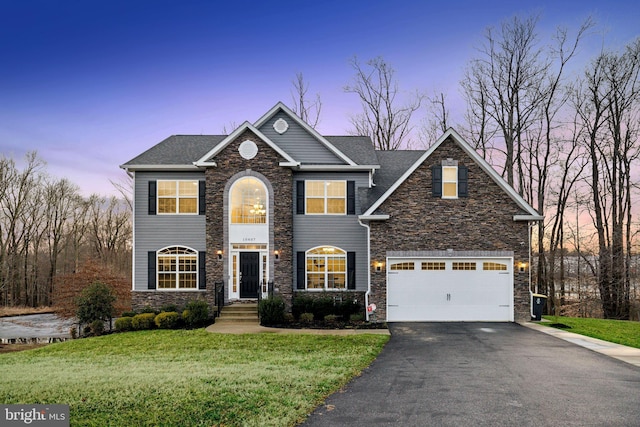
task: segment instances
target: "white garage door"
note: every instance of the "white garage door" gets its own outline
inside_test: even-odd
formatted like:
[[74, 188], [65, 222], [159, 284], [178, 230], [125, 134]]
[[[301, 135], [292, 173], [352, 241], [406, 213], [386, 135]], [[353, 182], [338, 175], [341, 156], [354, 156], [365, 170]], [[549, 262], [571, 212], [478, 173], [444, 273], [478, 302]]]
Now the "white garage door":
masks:
[[513, 261], [508, 258], [389, 258], [387, 266], [387, 321], [513, 321]]

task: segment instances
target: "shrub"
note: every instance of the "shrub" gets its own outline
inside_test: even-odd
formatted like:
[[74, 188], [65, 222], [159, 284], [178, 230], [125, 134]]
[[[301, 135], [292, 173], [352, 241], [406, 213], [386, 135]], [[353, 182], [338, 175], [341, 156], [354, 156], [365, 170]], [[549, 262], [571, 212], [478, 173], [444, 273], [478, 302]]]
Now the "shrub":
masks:
[[285, 323], [292, 323], [296, 320], [295, 319], [292, 313], [286, 312], [284, 314], [284, 319]]
[[349, 318], [350, 321], [353, 322], [360, 322], [365, 320], [365, 318], [363, 314], [359, 313], [355, 314], [351, 314]]
[[126, 311], [121, 314], [121, 317], [133, 317], [138, 313], [134, 311]]
[[314, 314], [312, 313], [301, 313], [299, 317], [300, 322], [308, 324], [312, 323], [314, 319]]
[[142, 313], [137, 315], [132, 318], [132, 328], [135, 330], [141, 330], [152, 329], [155, 325], [154, 321], [156, 315], [153, 313]]
[[125, 316], [117, 319], [116, 318], [115, 325], [116, 331], [123, 332], [130, 331], [133, 329], [132, 322], [133, 316]]
[[313, 304], [314, 298], [307, 296], [297, 296], [293, 299], [292, 306], [292, 310], [293, 316], [297, 319], [299, 319], [302, 313], [313, 313]]
[[324, 321], [328, 324], [333, 324], [337, 322], [338, 316], [334, 314], [329, 314], [324, 317]]
[[336, 306], [335, 314], [337, 314], [346, 320], [349, 319], [351, 315], [356, 314], [362, 314], [364, 310], [364, 306], [356, 301], [354, 300], [348, 300], [340, 303]]
[[196, 327], [204, 325], [207, 321], [209, 317], [209, 307], [206, 301], [200, 300], [196, 300], [188, 302], [182, 314], [182, 318], [188, 327]]
[[92, 336], [99, 336], [103, 334], [104, 332], [104, 322], [101, 320], [95, 320], [90, 323], [89, 328], [90, 326], [90, 332]]
[[160, 329], [172, 329], [176, 328], [179, 324], [181, 317], [177, 312], [173, 311], [171, 312], [162, 312], [155, 317], [154, 321], [156, 325]]
[[329, 297], [322, 297], [314, 299], [312, 312], [315, 319], [324, 319], [324, 317], [331, 314], [335, 314], [335, 307], [334, 303], [333, 298]]
[[148, 313], [159, 314], [159, 311], [155, 309], [154, 308], [149, 306], [145, 306], [140, 312], [141, 314], [144, 313]]
[[77, 299], [77, 310], [76, 315], [80, 323], [90, 323], [97, 320], [104, 321], [110, 320], [114, 313], [114, 308], [113, 304], [116, 299], [112, 294], [108, 286], [100, 282], [96, 282], [83, 289], [81, 295]]
[[259, 309], [260, 323], [263, 325], [278, 325], [284, 323], [285, 313], [285, 302], [281, 297], [269, 296], [268, 298], [261, 300], [258, 309]]
[[179, 310], [176, 304], [166, 304], [160, 307], [160, 313], [165, 312], [174, 312], [178, 313], [179, 311]]

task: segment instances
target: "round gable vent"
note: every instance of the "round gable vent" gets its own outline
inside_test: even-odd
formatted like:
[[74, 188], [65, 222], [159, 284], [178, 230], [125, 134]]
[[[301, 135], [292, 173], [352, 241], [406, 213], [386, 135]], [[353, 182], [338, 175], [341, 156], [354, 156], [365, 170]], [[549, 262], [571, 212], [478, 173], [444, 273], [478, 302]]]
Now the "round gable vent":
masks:
[[238, 148], [239, 153], [243, 158], [248, 160], [252, 159], [256, 156], [258, 152], [258, 147], [253, 141], [247, 140], [240, 144], [239, 149]]
[[285, 133], [288, 129], [289, 125], [288, 124], [284, 119], [280, 118], [276, 120], [273, 126], [274, 130], [278, 133], [281, 134]]

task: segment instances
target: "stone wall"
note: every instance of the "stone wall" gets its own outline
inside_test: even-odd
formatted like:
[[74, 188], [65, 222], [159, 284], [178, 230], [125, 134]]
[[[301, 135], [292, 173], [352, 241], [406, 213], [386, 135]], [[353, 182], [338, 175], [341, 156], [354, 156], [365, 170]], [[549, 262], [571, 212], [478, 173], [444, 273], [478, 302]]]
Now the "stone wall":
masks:
[[[525, 213], [451, 138], [441, 144], [423, 164], [381, 205], [375, 214], [386, 214], [391, 217], [385, 221], [371, 221], [371, 294], [368, 302], [377, 304], [377, 317], [382, 320], [386, 319], [386, 259], [388, 251], [445, 251], [449, 249], [456, 251], [514, 251], [514, 316], [516, 321], [529, 319], [528, 272], [520, 273], [517, 267], [520, 262], [528, 262], [528, 222], [514, 222], [513, 215]], [[467, 198], [445, 199], [432, 197], [432, 186], [431, 167], [448, 159], [458, 160], [458, 164], [468, 167], [469, 194]], [[381, 271], [376, 271], [375, 265], [378, 261], [385, 264]]]
[[[212, 159], [217, 165], [206, 170], [206, 239], [207, 255], [206, 260], [207, 290], [213, 289], [214, 282], [224, 280], [228, 296], [228, 241], [225, 226], [229, 222], [226, 216], [225, 203], [228, 197], [224, 190], [229, 188], [232, 179], [238, 179], [242, 176], [257, 176], [265, 180], [269, 191], [270, 244], [269, 261], [271, 275], [270, 279], [274, 281], [275, 295], [281, 295], [289, 305], [292, 297], [293, 258], [292, 249], [293, 183], [291, 169], [279, 165], [284, 159], [275, 151], [248, 129], [233, 141]], [[258, 153], [255, 158], [248, 160], [239, 155], [238, 148], [244, 140], [252, 140], [258, 147]], [[274, 251], [279, 250], [279, 260], [275, 262]], [[217, 254], [219, 250], [223, 251], [223, 259], [219, 260]]]
[[179, 309], [184, 307], [188, 302], [196, 300], [206, 300], [212, 311], [214, 307], [214, 301], [210, 298], [208, 293], [203, 291], [164, 291], [150, 290], [148, 291], [132, 291], [132, 310], [138, 311], [148, 307], [156, 309], [166, 305], [176, 305]]

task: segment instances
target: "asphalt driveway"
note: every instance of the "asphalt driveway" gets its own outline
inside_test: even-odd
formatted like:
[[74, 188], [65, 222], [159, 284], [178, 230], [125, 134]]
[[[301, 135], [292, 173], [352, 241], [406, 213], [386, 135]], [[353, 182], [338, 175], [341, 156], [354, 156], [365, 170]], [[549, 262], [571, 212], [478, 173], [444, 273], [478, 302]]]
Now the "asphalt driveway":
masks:
[[304, 426], [580, 426], [640, 426], [640, 368], [513, 323], [395, 323], [390, 325], [391, 339], [376, 361], [358, 378], [332, 396], [306, 420]]

